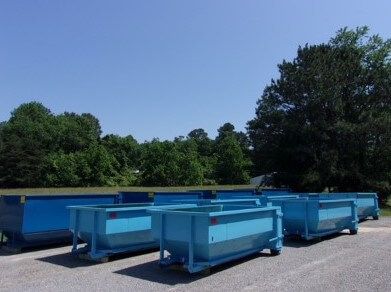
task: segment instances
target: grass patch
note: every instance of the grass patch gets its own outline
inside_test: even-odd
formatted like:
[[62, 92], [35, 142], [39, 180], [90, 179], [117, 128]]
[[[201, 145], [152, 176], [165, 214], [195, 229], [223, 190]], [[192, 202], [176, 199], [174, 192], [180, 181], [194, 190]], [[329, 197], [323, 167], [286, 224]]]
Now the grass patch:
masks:
[[143, 192], [172, 191], [183, 191], [199, 189], [212, 190], [232, 189], [251, 188], [255, 187], [252, 185], [215, 185], [213, 186], [197, 186], [175, 187], [87, 187], [79, 188], [81, 187], [69, 188], [39, 188], [17, 189], [0, 189], [0, 195], [13, 194], [21, 195], [40, 194], [109, 194], [116, 193], [119, 191], [139, 191]]
[[391, 216], [391, 197], [390, 197], [387, 202], [384, 206], [381, 206], [381, 216]]
[[391, 208], [390, 206], [386, 206], [388, 207], [381, 208], [381, 214], [379, 215], [384, 216], [391, 216]]

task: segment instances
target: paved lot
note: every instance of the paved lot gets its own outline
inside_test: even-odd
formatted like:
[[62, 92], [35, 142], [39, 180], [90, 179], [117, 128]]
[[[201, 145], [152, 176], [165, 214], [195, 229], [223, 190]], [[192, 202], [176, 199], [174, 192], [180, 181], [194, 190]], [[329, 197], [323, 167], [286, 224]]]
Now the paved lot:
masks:
[[29, 252], [16, 255], [0, 254], [0, 290], [25, 291], [29, 290], [52, 291], [110, 290], [114, 291], [177, 290], [181, 291], [190, 290], [267, 290], [306, 291], [343, 290], [368, 291], [372, 290], [383, 291], [391, 291], [391, 216], [377, 221], [368, 221], [361, 223], [358, 235], [339, 234], [319, 242], [310, 242], [287, 240], [282, 255], [275, 257], [269, 256], [267, 252], [215, 268], [210, 276], [191, 275], [178, 271], [160, 270], [157, 265], [158, 252], [153, 252], [118, 258], [103, 264], [97, 264], [75, 258], [69, 255], [70, 246]]

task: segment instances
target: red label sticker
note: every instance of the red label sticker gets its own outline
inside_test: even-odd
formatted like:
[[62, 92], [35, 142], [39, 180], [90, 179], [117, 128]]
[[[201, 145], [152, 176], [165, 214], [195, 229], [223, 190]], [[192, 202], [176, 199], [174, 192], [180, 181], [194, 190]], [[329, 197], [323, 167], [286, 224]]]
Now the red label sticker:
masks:
[[211, 219], [211, 224], [214, 225], [218, 224], [218, 222], [217, 218], [213, 217]]
[[116, 219], [117, 217], [117, 213], [113, 212], [109, 213], [109, 218], [112, 219]]

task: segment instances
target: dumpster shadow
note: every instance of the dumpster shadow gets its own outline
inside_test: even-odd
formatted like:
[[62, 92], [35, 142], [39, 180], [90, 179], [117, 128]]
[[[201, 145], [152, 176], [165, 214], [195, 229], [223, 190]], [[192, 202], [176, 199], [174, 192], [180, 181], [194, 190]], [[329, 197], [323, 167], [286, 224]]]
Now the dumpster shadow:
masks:
[[151, 248], [139, 251], [129, 252], [114, 254], [109, 257], [109, 262], [114, 261], [132, 257], [138, 256], [150, 253], [159, 251], [159, 248], [158, 248], [154, 247], [156, 248]]
[[[69, 252], [65, 253], [56, 255], [39, 258], [37, 260], [61, 266], [72, 269], [72, 268], [85, 267], [97, 265], [104, 265], [104, 262], [96, 261], [89, 259], [83, 259]], [[129, 253], [116, 254], [109, 257], [109, 262], [114, 261], [136, 256], [142, 255], [148, 253], [157, 251], [157, 248], [151, 249]]]
[[3, 244], [0, 248], [0, 256], [10, 256], [18, 254], [28, 253], [32, 252], [41, 251], [54, 248], [59, 248], [63, 247], [70, 246], [69, 243], [50, 243], [48, 244], [28, 246], [18, 246], [14, 247]]
[[158, 260], [153, 261], [144, 263], [126, 268], [121, 270], [115, 271], [114, 273], [126, 276], [128, 276], [148, 281], [173, 286], [179, 284], [188, 284], [196, 281], [201, 279], [223, 271], [232, 267], [251, 260], [263, 257], [272, 257], [271, 253], [262, 252], [254, 254], [239, 259], [222, 264], [211, 268], [209, 276], [201, 273], [189, 274], [187, 270], [183, 270], [167, 268], [161, 269], [158, 264]]
[[299, 237], [301, 236], [290, 236], [284, 237], [283, 246], [286, 247], [300, 248], [304, 247], [308, 247], [319, 243], [325, 241], [334, 239], [339, 237], [346, 236], [350, 236], [350, 234], [341, 232], [341, 233], [332, 234], [330, 235], [324, 236], [320, 238], [316, 238], [309, 240], [304, 240], [306, 239]]
[[13, 254], [3, 250], [3, 249], [0, 248], [0, 257], [6, 256], [10, 256], [13, 255]]
[[86, 260], [80, 259], [77, 256], [73, 255], [69, 252], [61, 254], [59, 254], [36, 259], [36, 260], [56, 265], [61, 266], [72, 269], [72, 268], [85, 267], [96, 265], [101, 263]]

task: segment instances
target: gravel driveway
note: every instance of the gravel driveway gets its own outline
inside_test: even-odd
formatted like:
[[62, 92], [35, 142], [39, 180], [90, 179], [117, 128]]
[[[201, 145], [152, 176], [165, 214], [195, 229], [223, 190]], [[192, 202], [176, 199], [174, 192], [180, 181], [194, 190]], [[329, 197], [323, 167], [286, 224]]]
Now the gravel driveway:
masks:
[[231, 263], [214, 268], [210, 276], [190, 275], [184, 272], [171, 270], [160, 270], [157, 265], [158, 253], [154, 251], [144, 254], [136, 254], [126, 257], [117, 257], [107, 263], [99, 264], [75, 258], [69, 254], [70, 246], [27, 252], [15, 255], [9, 255], [0, 251], [0, 290], [11, 291], [62, 291], [109, 290], [114, 291], [177, 290], [181, 291], [190, 290], [251, 290], [322, 291], [326, 290], [391, 291], [391, 217], [385, 217], [377, 221], [369, 220], [360, 224], [359, 234], [350, 236], [347, 231], [336, 236], [328, 237], [321, 241], [308, 242], [297, 240], [286, 240], [282, 255], [275, 257], [269, 256], [268, 251]]

